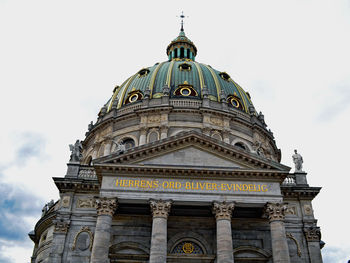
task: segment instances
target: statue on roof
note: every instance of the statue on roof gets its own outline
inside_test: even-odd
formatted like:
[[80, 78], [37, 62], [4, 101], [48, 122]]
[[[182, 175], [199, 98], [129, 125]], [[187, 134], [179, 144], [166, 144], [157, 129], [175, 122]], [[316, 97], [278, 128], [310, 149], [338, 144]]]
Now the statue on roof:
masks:
[[296, 151], [298, 150], [294, 150], [295, 154], [293, 154], [292, 159], [293, 157], [293, 161], [295, 165], [295, 172], [303, 172], [302, 169], [303, 159], [301, 155]]
[[82, 146], [81, 141], [77, 140], [76, 140], [75, 144], [70, 144], [69, 146], [71, 153], [70, 158], [70, 162], [80, 162], [80, 161], [82, 158]]

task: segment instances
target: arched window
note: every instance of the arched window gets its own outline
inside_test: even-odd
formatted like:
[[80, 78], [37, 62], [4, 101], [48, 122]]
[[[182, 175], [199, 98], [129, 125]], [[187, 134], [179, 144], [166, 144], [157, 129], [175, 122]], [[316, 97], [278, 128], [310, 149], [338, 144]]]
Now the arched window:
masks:
[[187, 58], [191, 59], [190, 58], [190, 49], [187, 49]]
[[184, 51], [185, 51], [183, 46], [182, 48], [181, 46], [180, 51], [180, 58], [184, 58]]
[[160, 139], [159, 138], [159, 137], [157, 132], [155, 131], [151, 131], [153, 132], [150, 132], [148, 139], [148, 141], [149, 143], [154, 142]]
[[186, 240], [180, 242], [172, 249], [171, 254], [180, 254], [197, 255], [204, 254], [204, 252], [200, 245], [195, 242], [194, 242], [191, 240]]
[[177, 49], [173, 50], [175, 51], [174, 54], [174, 58], [177, 58]]
[[127, 150], [131, 148], [135, 147], [135, 141], [131, 138], [126, 138], [122, 140], [121, 143], [125, 145], [125, 149]]
[[233, 145], [238, 148], [246, 151], [247, 149], [247, 148], [242, 142], [238, 142]]

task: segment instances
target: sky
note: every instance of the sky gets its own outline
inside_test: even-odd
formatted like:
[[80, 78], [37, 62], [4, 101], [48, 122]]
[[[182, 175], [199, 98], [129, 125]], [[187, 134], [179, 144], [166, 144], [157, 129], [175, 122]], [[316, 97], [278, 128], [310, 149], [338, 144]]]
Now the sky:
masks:
[[250, 94], [256, 109], [263, 112], [267, 125], [273, 132], [278, 146], [282, 152], [282, 163], [293, 168], [292, 155], [295, 148], [303, 157], [308, 181], [311, 186], [322, 186], [322, 190], [313, 202], [314, 213], [322, 232], [322, 240], [327, 243], [322, 252], [325, 263], [347, 262], [350, 258], [350, 229], [348, 225], [350, 214], [348, 207], [350, 178], [348, 172], [350, 121], [350, 0], [288, 0], [172, 1], [150, 1], [32, 0], [0, 0], [0, 114], [1, 118], [0, 141], [0, 262], [12, 263], [29, 262], [34, 243], [26, 236], [40, 217], [43, 205], [53, 199], [58, 200], [58, 192], [51, 178], [64, 176], [70, 153], [68, 145], [78, 139], [83, 140], [89, 123], [96, 120], [98, 111], [112, 94], [113, 88], [141, 69], [166, 60], [166, 47], [179, 33], [179, 16], [184, 10], [186, 35], [196, 44], [198, 50], [197, 61], [207, 64], [220, 71], [225, 71]]

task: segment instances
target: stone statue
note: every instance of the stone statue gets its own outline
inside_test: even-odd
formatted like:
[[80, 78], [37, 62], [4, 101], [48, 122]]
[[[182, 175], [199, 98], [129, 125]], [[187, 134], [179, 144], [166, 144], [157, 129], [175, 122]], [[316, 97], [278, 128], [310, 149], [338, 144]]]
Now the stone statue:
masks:
[[42, 218], [50, 209], [50, 208], [54, 206], [54, 201], [52, 198], [51, 201], [45, 204], [43, 208], [42, 209]]
[[42, 218], [46, 213], [48, 210], [47, 204], [46, 203], [42, 209], [42, 216], [41, 214]]
[[303, 172], [302, 169], [303, 160], [302, 156], [298, 153], [297, 154], [297, 150], [294, 150], [295, 154], [293, 154], [292, 159], [293, 157], [293, 161], [295, 165], [295, 172]]
[[119, 154], [120, 154], [124, 153], [126, 149], [125, 145], [121, 142], [119, 143], [113, 140], [112, 142], [117, 145], [116, 146], [115, 152]]
[[81, 141], [77, 140], [76, 141], [74, 145], [71, 144], [69, 145], [71, 153], [70, 158], [70, 162], [80, 162], [80, 161], [82, 158], [82, 146]]
[[93, 122], [92, 120], [88, 126], [88, 131], [91, 131], [93, 127]]

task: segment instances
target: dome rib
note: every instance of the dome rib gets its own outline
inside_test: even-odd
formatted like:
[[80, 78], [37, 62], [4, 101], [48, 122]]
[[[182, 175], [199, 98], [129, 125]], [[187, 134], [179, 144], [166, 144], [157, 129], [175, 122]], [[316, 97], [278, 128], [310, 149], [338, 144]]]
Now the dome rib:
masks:
[[217, 92], [217, 99], [219, 102], [220, 98], [221, 86], [217, 77], [215, 73], [212, 68], [206, 65], [202, 64], [204, 66], [208, 69], [211, 74], [212, 78], [213, 77], [215, 84]]
[[167, 88], [171, 88], [171, 84], [172, 70], [175, 63], [175, 60], [172, 60], [170, 63], [167, 74], [166, 85], [169, 87]]
[[149, 86], [150, 91], [150, 95], [151, 99], [153, 95], [153, 90], [156, 78], [159, 70], [166, 62], [161, 62], [163, 63], [158, 64], [156, 68], [152, 74], [152, 75]]
[[118, 106], [119, 109], [123, 104], [125, 99], [125, 95], [127, 90], [131, 83], [135, 79], [138, 74], [137, 73], [135, 74], [131, 77], [126, 85], [123, 90], [121, 97], [119, 97]]
[[244, 106], [246, 112], [249, 113], [249, 110], [247, 106], [246, 99], [243, 95], [242, 92], [242, 90], [244, 94], [245, 93], [238, 84], [237, 86], [236, 83], [231, 79], [233, 78], [230, 78], [230, 82], [234, 84], [234, 85], [237, 89], [240, 94], [241, 97], [243, 102]]
[[132, 76], [128, 78], [122, 83], [122, 84], [114, 93], [111, 99], [108, 107], [108, 111], [110, 111], [112, 106], [113, 102], [118, 95], [120, 91], [126, 83], [130, 80]]
[[197, 69], [199, 77], [200, 82], [201, 98], [202, 96], [204, 84], [204, 82], [202, 70], [199, 64], [200, 63], [194, 62], [193, 62]]

